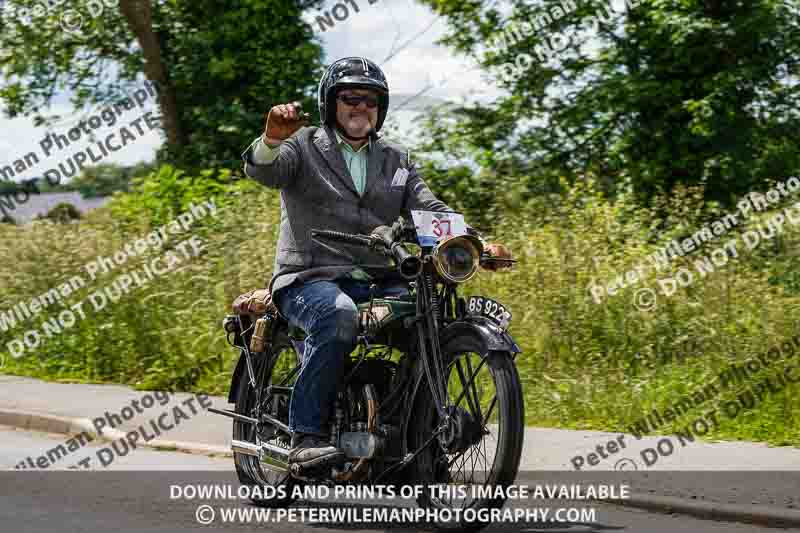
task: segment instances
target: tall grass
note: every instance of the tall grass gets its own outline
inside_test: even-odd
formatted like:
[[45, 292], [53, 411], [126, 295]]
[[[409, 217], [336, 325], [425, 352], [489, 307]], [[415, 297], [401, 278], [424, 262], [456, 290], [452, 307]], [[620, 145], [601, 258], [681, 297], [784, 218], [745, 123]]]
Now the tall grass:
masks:
[[[667, 298], [659, 294], [653, 310], [639, 309], [632, 303], [637, 290], [671, 274], [734, 236], [727, 235], [662, 272], [650, 272], [645, 280], [595, 304], [588, 291], [591, 283], [604, 282], [647, 261], [646, 256], [674, 237], [692, 233], [714, 209], [701, 204], [698, 191], [681, 191], [650, 212], [623, 198], [611, 204], [587, 184], [572, 188], [569, 193], [523, 204], [496, 227], [491, 238], [509, 244], [520, 263], [509, 273], [482, 273], [462, 294], [484, 294], [507, 304], [515, 315], [510, 330], [525, 351], [516, 359], [523, 379], [527, 424], [546, 426], [622, 430], [651, 409], [667, 407], [681, 395], [708, 382], [732, 361], [743, 360], [800, 332], [800, 309], [794, 272], [800, 231], [788, 224], [781, 235], [734, 259], [718, 271]], [[188, 203], [214, 197], [219, 207], [218, 217], [205, 219], [191, 231], [207, 244], [199, 258], [131, 293], [44, 343], [35, 352], [17, 360], [5, 353], [5, 372], [55, 379], [124, 383], [147, 388], [199, 390], [225, 394], [237, 355], [226, 344], [219, 324], [237, 293], [267, 284], [271, 272], [280, 213], [278, 194], [250, 182], [231, 182], [227, 175], [216, 181], [208, 175], [190, 179], [167, 167], [141, 182], [136, 192], [116, 196], [108, 207], [92, 212], [80, 222], [66, 225], [40, 220], [22, 228], [0, 224], [0, 250], [5, 260], [0, 267], [0, 312], [66, 280], [99, 254], [107, 256], [188, 208]], [[724, 419], [712, 436], [751, 439], [783, 444], [800, 444], [798, 387], [794, 385], [761, 401], [758, 406], [732, 421]], [[120, 274], [140, 267], [146, 259], [141, 257], [70, 296], [64, 305], [73, 305]], [[38, 318], [0, 335], [2, 347], [63, 307], [54, 306]], [[752, 218], [736, 231], [754, 227], [767, 214]], [[728, 397], [713, 399], [699, 414]], [[688, 420], [682, 417], [671, 428], [678, 429]]]

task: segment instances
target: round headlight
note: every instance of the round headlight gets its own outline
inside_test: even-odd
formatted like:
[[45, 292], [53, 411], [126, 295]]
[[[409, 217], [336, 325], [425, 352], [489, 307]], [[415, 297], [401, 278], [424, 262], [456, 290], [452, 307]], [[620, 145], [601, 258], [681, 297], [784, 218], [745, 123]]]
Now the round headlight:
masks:
[[478, 270], [480, 262], [481, 246], [479, 241], [471, 236], [458, 236], [439, 243], [434, 251], [433, 256], [436, 268], [441, 277], [451, 282], [462, 283], [472, 278]]

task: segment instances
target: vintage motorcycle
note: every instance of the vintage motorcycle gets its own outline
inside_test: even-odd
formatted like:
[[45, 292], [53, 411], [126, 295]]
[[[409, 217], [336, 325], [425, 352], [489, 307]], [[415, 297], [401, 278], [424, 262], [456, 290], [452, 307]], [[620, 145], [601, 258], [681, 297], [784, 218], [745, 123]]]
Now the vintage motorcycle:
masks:
[[[407, 296], [373, 298], [359, 305], [359, 344], [349, 357], [331, 417], [330, 442], [345, 452], [345, 463], [314, 472], [305, 472], [287, 462], [290, 439], [288, 412], [293, 383], [301, 369], [304, 333], [290, 326], [271, 303], [268, 308], [247, 309], [226, 317], [223, 324], [230, 343], [242, 352], [232, 378], [229, 399], [236, 410], [210, 409], [234, 419], [232, 448], [236, 470], [242, 484], [277, 487], [284, 484], [286, 497], [253, 502], [270, 507], [292, 504], [291, 488], [298, 484], [422, 485], [427, 488], [417, 499], [418, 506], [443, 509], [500, 508], [506, 499], [493, 492], [432, 490], [436, 486], [471, 485], [506, 488], [516, 480], [523, 445], [524, 425], [523, 394], [514, 358], [522, 351], [507, 331], [512, 314], [502, 304], [484, 296], [460, 297], [457, 288], [472, 278], [481, 266], [515, 261], [487, 256], [480, 239], [469, 232], [460, 214], [414, 211], [411, 220], [400, 218], [392, 227], [380, 226], [367, 236], [313, 229], [312, 239], [323, 246], [335, 243], [369, 247], [394, 259], [392, 268], [408, 283]], [[455, 524], [458, 529], [478, 529], [486, 523]]]

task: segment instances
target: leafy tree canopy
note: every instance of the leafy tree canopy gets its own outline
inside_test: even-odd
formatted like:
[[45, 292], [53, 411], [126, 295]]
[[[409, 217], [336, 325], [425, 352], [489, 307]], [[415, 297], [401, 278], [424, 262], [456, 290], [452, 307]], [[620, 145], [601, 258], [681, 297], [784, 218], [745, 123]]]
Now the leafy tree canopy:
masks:
[[[800, 61], [800, 13], [797, 0], [751, 0], [744, 2], [717, 0], [627, 0], [624, 9], [612, 10], [608, 1], [510, 0], [502, 13], [498, 3], [472, 0], [422, 0], [447, 19], [451, 29], [443, 42], [472, 57], [508, 94], [491, 104], [461, 107], [450, 122], [438, 117], [431, 124], [431, 147], [478, 161], [487, 170], [470, 178], [464, 186], [476, 190], [499, 170], [512, 184], [509, 189], [533, 196], [556, 186], [560, 176], [572, 181], [594, 174], [607, 192], [613, 192], [628, 183], [640, 200], [647, 201], [660, 191], [670, 192], [677, 184], [704, 185], [706, 197], [726, 203], [739, 195], [796, 174], [800, 168], [800, 112], [798, 108]], [[459, 170], [437, 164], [437, 171], [453, 180]]]
[[[8, 116], [30, 115], [43, 124], [48, 107], [60, 91], [69, 91], [76, 108], [115, 102], [140, 83], [143, 76], [159, 85], [159, 104], [166, 141], [159, 158], [194, 168], [236, 163], [247, 137], [255, 137], [263, 125], [264, 110], [273, 104], [299, 99], [311, 102], [321, 67], [321, 48], [313, 38], [313, 30], [300, 17], [302, 11], [317, 2], [310, 0], [243, 0], [235, 3], [206, 0], [135, 0], [103, 1], [104, 8], [98, 13], [97, 1], [80, 0], [54, 5], [47, 11], [40, 0], [8, 0], [0, 24], [0, 99]], [[78, 31], [65, 31], [65, 10], [80, 12], [83, 24]]]

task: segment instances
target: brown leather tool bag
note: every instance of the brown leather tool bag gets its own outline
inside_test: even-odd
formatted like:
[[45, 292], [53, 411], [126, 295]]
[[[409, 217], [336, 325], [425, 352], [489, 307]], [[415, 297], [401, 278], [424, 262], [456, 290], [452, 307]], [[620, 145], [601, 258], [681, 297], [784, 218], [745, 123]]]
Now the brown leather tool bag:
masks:
[[232, 305], [233, 312], [238, 315], [250, 315], [277, 314], [277, 309], [271, 299], [271, 295], [269, 289], [257, 289], [241, 295], [235, 299]]

